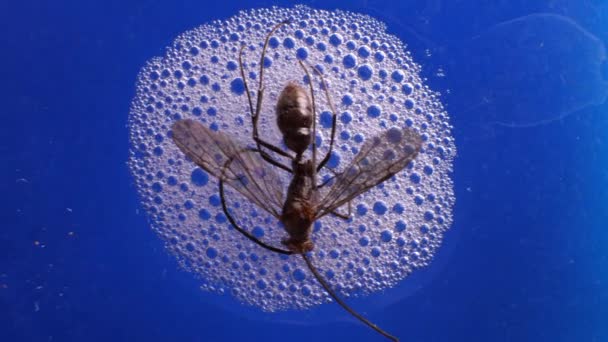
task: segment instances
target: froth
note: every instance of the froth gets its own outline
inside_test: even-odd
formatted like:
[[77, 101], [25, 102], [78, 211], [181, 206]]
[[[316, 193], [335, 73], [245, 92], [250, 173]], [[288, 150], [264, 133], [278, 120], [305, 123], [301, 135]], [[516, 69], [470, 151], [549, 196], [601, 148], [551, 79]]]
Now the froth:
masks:
[[[291, 81], [306, 85], [309, 80], [297, 62], [302, 59], [322, 72], [338, 115], [335, 147], [328, 166], [338, 172], [343, 171], [365, 140], [394, 127], [410, 126], [419, 132], [424, 141], [421, 152], [409, 167], [379, 186], [356, 198], [352, 204], [352, 220], [346, 221], [329, 215], [314, 224], [312, 260], [331, 285], [343, 296], [362, 295], [393, 286], [417, 268], [427, 265], [440, 245], [443, 234], [451, 225], [454, 196], [450, 175], [455, 149], [448, 117], [438, 95], [422, 83], [419, 66], [413, 62], [403, 43], [387, 33], [383, 24], [367, 16], [341, 11], [330, 12], [300, 6], [289, 9], [273, 8], [243, 12], [232, 18], [207, 24], [179, 36], [162, 57], [152, 59], [140, 72], [130, 114], [131, 153], [129, 164], [144, 206], [150, 216], [153, 229], [166, 241], [166, 246], [179, 260], [183, 267], [199, 275], [205, 289], [233, 295], [242, 301], [269, 311], [291, 308], [306, 308], [329, 300], [328, 296], [307, 271], [301, 258], [274, 254], [251, 242], [232, 228], [221, 208], [217, 180], [186, 159], [169, 138], [170, 127], [177, 119], [190, 118], [202, 121], [211, 129], [224, 132], [243, 145], [251, 145], [251, 121], [248, 102], [238, 61], [240, 47], [244, 44], [244, 73], [254, 99], [258, 84], [260, 56], [265, 37], [276, 22], [290, 18], [293, 22], [281, 28], [271, 37], [264, 65], [265, 91], [259, 129], [265, 140], [281, 146], [282, 137], [275, 124], [275, 105], [281, 90]], [[228, 206], [240, 225], [268, 243], [278, 246], [285, 233], [274, 218], [233, 191], [227, 191]], [[326, 122], [331, 111], [318, 76], [312, 74], [318, 117], [317, 145], [322, 156], [328, 149], [331, 131]], [[289, 183], [289, 175], [277, 169], [284, 185]], [[321, 178], [332, 177], [333, 171], [321, 172]]]

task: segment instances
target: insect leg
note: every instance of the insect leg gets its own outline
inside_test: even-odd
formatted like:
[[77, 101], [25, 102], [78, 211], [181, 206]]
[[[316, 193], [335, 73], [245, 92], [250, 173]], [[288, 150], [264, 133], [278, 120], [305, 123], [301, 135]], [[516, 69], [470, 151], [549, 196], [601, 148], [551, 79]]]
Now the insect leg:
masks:
[[219, 189], [222, 209], [229, 221], [235, 229], [246, 237], [260, 246], [274, 252], [282, 254], [289, 255], [293, 254], [293, 251], [284, 250], [267, 244], [239, 226], [228, 210], [225, 199], [224, 185], [224, 181], [225, 173], [228, 168], [234, 159], [234, 155], [226, 161], [222, 170], [222, 173], [219, 178]]
[[255, 113], [254, 110], [253, 103], [245, 74], [242, 60], [242, 56], [245, 45], [242, 45], [239, 54], [239, 64], [240, 70], [248, 100], [249, 107], [252, 120], [253, 131], [252, 132], [253, 138], [257, 145], [259, 152], [263, 159], [273, 165], [291, 173], [291, 169], [283, 164], [275, 160], [267, 153], [260, 148], [260, 145], [265, 147], [283, 156], [293, 159], [289, 154], [277, 147], [259, 138], [258, 137], [257, 125], [259, 113], [261, 106], [263, 94], [263, 90], [258, 90], [258, 95]]
[[264, 248], [277, 253], [288, 255], [293, 254], [293, 252], [286, 250], [281, 249], [267, 244], [239, 226], [235, 220], [229, 212], [226, 205], [225, 199], [223, 182], [223, 178], [220, 178], [219, 184], [221, 204], [224, 212], [229, 221], [236, 230], [252, 241]]
[[346, 215], [341, 213], [337, 212], [337, 209], [330, 212], [330, 214], [331, 214], [337, 217], [345, 220], [349, 220], [350, 219], [352, 214], [351, 209], [351, 201], [349, 201], [348, 204], [348, 211]]
[[321, 79], [325, 94], [329, 105], [332, 112], [332, 120], [331, 137], [330, 142], [329, 149], [326, 155], [317, 167], [317, 171], [321, 170], [325, 166], [329, 159], [331, 155], [335, 138], [336, 125], [337, 121], [337, 113], [330, 96], [329, 93], [327, 84], [320, 70], [313, 66], [310, 66]]
[[246, 79], [241, 58], [243, 47], [241, 48], [241, 52], [239, 55], [239, 62], [242, 76], [248, 96], [252, 121], [253, 130], [252, 132], [253, 138], [257, 145], [263, 158], [270, 163], [285, 170], [290, 169], [282, 164], [272, 159], [272, 158], [260, 150], [260, 145], [280, 155], [293, 160], [293, 156], [263, 139], [259, 138], [258, 127], [258, 121], [263, 101], [264, 89], [263, 83], [264, 73], [264, 61], [266, 52], [270, 38], [274, 32], [284, 25], [290, 23], [290, 20], [284, 20], [273, 27], [266, 37], [259, 63], [260, 67], [259, 80], [255, 110], [253, 109], [253, 105], [246, 81]]
[[349, 306], [333, 291], [329, 285], [310, 261], [309, 257], [307, 257], [305, 253], [301, 253], [302, 257], [306, 263], [308, 267], [313, 274], [316, 279], [330, 296], [343, 308], [353, 316], [377, 332], [389, 339], [397, 342], [399, 341], [396, 337], [391, 335], [383, 330], [375, 324], [370, 321], [357, 312]]

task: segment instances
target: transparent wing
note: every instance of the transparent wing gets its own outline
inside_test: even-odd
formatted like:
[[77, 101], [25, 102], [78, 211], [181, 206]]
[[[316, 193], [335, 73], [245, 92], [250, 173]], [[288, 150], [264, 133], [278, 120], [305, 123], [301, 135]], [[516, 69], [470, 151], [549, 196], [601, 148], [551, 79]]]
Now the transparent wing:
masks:
[[407, 166], [417, 155], [420, 150], [422, 142], [419, 134], [409, 128], [392, 128], [366, 141], [349, 166], [335, 178], [334, 184], [321, 200], [317, 209], [317, 219], [335, 210], [357, 196], [391, 177]]
[[213, 131], [197, 121], [189, 119], [184, 119], [176, 122], [172, 127], [172, 138], [182, 152], [200, 167], [217, 178], [223, 177], [225, 183], [232, 187], [258, 206], [279, 219], [283, 202], [283, 187], [279, 178], [256, 151], [238, 145], [225, 134]]

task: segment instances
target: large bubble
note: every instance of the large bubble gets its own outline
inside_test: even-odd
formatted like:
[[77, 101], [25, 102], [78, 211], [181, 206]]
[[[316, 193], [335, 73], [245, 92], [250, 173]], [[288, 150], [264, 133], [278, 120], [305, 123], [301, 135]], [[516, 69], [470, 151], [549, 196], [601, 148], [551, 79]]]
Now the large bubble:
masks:
[[[340, 11], [330, 12], [299, 6], [291, 9], [272, 8], [248, 11], [224, 21], [216, 21], [178, 36], [163, 58], [153, 58], [140, 72], [130, 115], [131, 148], [130, 165], [144, 206], [151, 219], [153, 229], [166, 241], [166, 246], [178, 259], [183, 267], [200, 276], [204, 289], [231, 294], [241, 301], [268, 311], [310, 307], [331, 300], [311, 275], [300, 257], [277, 255], [251, 242], [231, 226], [221, 208], [217, 179], [198, 168], [179, 151], [169, 136], [170, 127], [177, 119], [188, 118], [199, 120], [214, 130], [222, 131], [244, 146], [252, 144], [252, 129], [247, 96], [238, 61], [240, 46], [245, 45], [243, 60], [246, 79], [255, 100], [259, 75], [259, 62], [264, 39], [272, 27], [281, 20], [291, 19], [292, 23], [281, 27], [270, 39], [264, 64], [265, 90], [259, 129], [265, 140], [283, 146], [275, 120], [274, 110], [278, 95], [289, 80], [305, 85], [308, 80], [297, 61], [302, 60], [322, 71], [337, 111], [338, 119], [334, 152], [320, 178], [330, 177], [345, 168], [366, 139], [392, 128], [410, 126], [423, 137], [422, 151], [410, 166], [389, 180], [352, 201], [352, 219], [346, 221], [329, 215], [314, 224], [312, 261], [341, 296], [358, 296], [394, 286], [415, 269], [427, 265], [441, 244], [443, 233], [451, 226], [454, 197], [450, 175], [455, 149], [448, 117], [437, 94], [422, 83], [419, 66], [413, 62], [403, 43], [387, 33], [384, 24], [364, 15]], [[242, 197], [238, 192], [227, 190], [227, 204], [241, 226], [266, 242], [278, 246], [286, 234], [274, 218]], [[317, 140], [321, 156], [328, 151], [331, 127], [331, 110], [318, 75], [312, 75], [318, 118]], [[289, 184], [290, 175], [277, 169], [283, 184]]]

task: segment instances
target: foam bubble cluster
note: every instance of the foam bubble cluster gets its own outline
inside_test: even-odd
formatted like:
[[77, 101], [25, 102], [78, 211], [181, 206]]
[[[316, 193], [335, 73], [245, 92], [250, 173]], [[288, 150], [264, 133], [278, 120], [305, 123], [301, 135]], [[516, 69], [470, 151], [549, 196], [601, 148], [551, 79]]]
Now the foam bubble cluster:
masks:
[[[184, 268], [199, 275], [204, 289], [231, 294], [242, 301], [269, 311], [314, 306], [331, 299], [315, 280], [300, 257], [275, 254], [251, 242], [231, 226], [222, 210], [217, 180], [185, 158], [170, 138], [170, 127], [177, 120], [187, 118], [199, 120], [212, 129], [223, 132], [244, 146], [252, 146], [252, 128], [247, 97], [238, 61], [239, 50], [244, 44], [243, 67], [255, 103], [261, 53], [265, 37], [273, 26], [282, 20], [291, 19], [292, 23], [281, 27], [270, 39], [264, 65], [265, 90], [259, 129], [264, 139], [284, 148], [274, 114], [277, 97], [288, 82], [295, 81], [308, 89], [307, 81], [314, 85], [318, 120], [317, 141], [321, 157], [328, 151], [331, 128], [331, 110], [318, 75], [309, 80], [297, 62], [302, 60], [317, 68], [323, 75], [338, 115], [335, 146], [327, 168], [319, 177], [326, 179], [346, 168], [366, 140], [394, 127], [411, 127], [421, 135], [423, 144], [420, 154], [407, 168], [390, 179], [353, 200], [352, 218], [348, 221], [329, 215], [314, 223], [312, 261], [336, 291], [344, 296], [357, 296], [392, 287], [415, 269], [427, 265], [441, 243], [443, 233], [451, 226], [454, 197], [450, 175], [455, 149], [448, 117], [437, 94], [422, 83], [419, 66], [413, 62], [403, 43], [387, 33], [384, 24], [368, 16], [342, 11], [330, 12], [300, 6], [289, 9], [273, 8], [247, 11], [225, 21], [216, 21], [187, 32], [178, 37], [163, 57], [152, 59], [140, 72], [129, 120], [132, 146], [129, 164], [144, 206], [151, 219], [153, 229], [166, 241], [167, 248], [177, 257]], [[227, 189], [227, 204], [240, 226], [264, 241], [279, 247], [286, 234], [273, 216], [243, 198], [238, 192]], [[289, 184], [290, 175], [277, 168], [282, 184]], [[346, 205], [338, 212], [347, 213]]]

